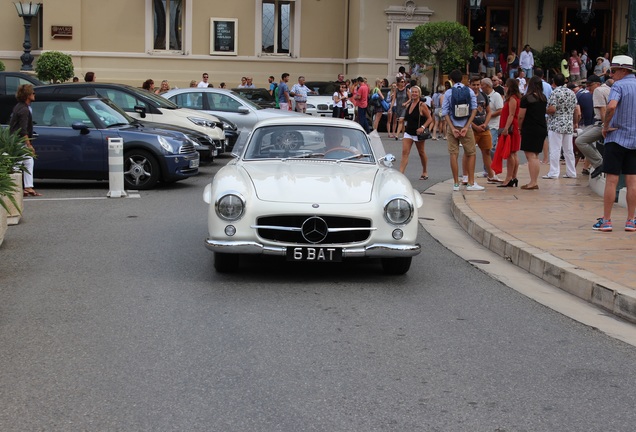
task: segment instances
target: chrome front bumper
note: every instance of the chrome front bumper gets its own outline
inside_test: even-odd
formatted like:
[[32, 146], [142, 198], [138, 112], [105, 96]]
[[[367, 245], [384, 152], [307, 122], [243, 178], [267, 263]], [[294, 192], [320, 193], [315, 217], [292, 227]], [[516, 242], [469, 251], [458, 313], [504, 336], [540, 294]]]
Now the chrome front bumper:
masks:
[[[415, 256], [421, 252], [421, 248], [420, 244], [405, 245], [391, 244], [382, 244], [378, 243], [362, 247], [342, 247], [342, 254], [343, 258], [365, 257], [381, 257], [386, 258]], [[256, 242], [238, 241], [225, 241], [213, 240], [209, 238], [205, 240], [205, 245], [210, 251], [232, 254], [260, 254], [269, 255], [286, 256], [287, 246], [273, 247], [275, 246], [267, 246]], [[320, 244], [312, 245], [296, 245], [311, 247], [311, 246], [320, 247]]]

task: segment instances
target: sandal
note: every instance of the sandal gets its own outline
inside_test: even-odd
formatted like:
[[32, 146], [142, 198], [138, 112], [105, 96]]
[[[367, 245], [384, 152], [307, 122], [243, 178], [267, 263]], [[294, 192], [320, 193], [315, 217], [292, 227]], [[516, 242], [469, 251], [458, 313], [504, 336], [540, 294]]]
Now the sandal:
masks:
[[43, 196], [32, 188], [27, 188], [29, 189], [24, 189], [23, 196]]
[[427, 175], [423, 175], [418, 179], [423, 180], [428, 180], [429, 177]]

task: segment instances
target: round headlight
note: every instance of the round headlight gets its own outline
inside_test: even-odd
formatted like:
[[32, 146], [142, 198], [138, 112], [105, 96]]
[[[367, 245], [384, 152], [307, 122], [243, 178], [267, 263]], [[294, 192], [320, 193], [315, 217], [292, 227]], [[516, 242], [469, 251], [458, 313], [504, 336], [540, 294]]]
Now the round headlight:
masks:
[[220, 198], [216, 203], [216, 211], [219, 216], [224, 220], [233, 221], [237, 220], [243, 215], [245, 207], [245, 203], [243, 199], [239, 196], [234, 194], [227, 194]]
[[406, 199], [402, 198], [393, 198], [385, 205], [384, 210], [385, 219], [390, 223], [396, 225], [400, 225], [408, 223], [411, 219], [413, 215], [413, 207], [411, 203]]
[[161, 145], [162, 148], [168, 152], [173, 153], [174, 151], [172, 146], [165, 137], [158, 135], [157, 137], [160, 145]]

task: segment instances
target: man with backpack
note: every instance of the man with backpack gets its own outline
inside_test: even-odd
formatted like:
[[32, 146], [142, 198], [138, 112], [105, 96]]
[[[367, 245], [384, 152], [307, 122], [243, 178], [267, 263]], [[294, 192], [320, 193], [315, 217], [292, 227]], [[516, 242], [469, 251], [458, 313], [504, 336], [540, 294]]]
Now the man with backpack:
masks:
[[442, 105], [442, 114], [448, 126], [447, 138], [451, 169], [454, 181], [453, 191], [460, 191], [458, 158], [460, 142], [463, 147], [465, 156], [468, 179], [466, 191], [479, 191], [485, 188], [475, 183], [475, 165], [476, 153], [475, 138], [471, 125], [477, 112], [477, 103], [476, 96], [470, 88], [462, 84], [462, 72], [456, 69], [449, 74], [449, 78], [453, 82], [453, 86], [445, 93]]

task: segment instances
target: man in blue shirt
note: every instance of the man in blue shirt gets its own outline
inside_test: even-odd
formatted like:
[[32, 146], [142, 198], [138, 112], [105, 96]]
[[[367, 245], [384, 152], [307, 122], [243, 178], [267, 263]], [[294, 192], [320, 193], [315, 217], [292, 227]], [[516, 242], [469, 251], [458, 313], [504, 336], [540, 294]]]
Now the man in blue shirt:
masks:
[[604, 214], [593, 226], [594, 230], [606, 232], [612, 231], [611, 214], [616, 194], [616, 189], [620, 174], [624, 174], [627, 188], [627, 220], [625, 224], [625, 231], [636, 232], [636, 125], [634, 121], [636, 114], [636, 77], [632, 58], [625, 55], [619, 55], [613, 57], [610, 67], [610, 75], [615, 81], [611, 89], [605, 117], [603, 121], [603, 135], [605, 139], [605, 144], [603, 162], [603, 171], [606, 175], [606, 180], [604, 192]]
[[475, 170], [476, 147], [475, 140], [471, 125], [477, 112], [477, 102], [475, 93], [469, 89], [470, 97], [469, 109], [470, 114], [466, 117], [456, 118], [455, 107], [452, 96], [454, 88], [462, 89], [465, 87], [462, 83], [462, 72], [456, 69], [449, 74], [450, 79], [453, 83], [453, 87], [445, 92], [442, 107], [442, 114], [448, 126], [447, 138], [450, 157], [450, 163], [454, 182], [453, 191], [459, 191], [460, 187], [459, 180], [458, 166], [459, 144], [463, 146], [468, 178], [467, 191], [478, 191], [485, 189], [476, 183], [474, 178]]

